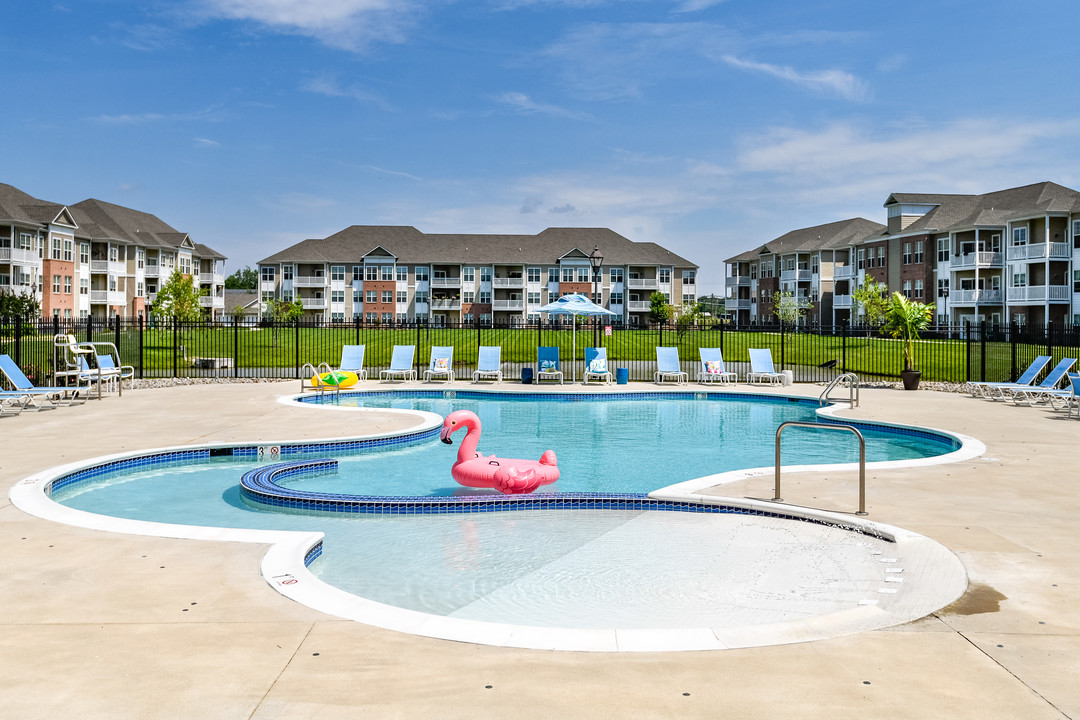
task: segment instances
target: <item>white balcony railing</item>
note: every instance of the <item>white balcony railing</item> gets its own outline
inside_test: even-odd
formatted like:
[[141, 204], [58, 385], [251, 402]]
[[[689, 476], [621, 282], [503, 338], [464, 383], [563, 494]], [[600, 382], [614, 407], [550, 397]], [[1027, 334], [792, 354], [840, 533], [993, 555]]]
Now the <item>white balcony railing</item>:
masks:
[[327, 302], [326, 298], [301, 298], [304, 309], [327, 309]]
[[[949, 304], [958, 307], [978, 304], [993, 305], [999, 305], [1003, 303], [1004, 299], [1004, 292], [1000, 289], [969, 289], [967, 290], [956, 290], [952, 291], [948, 299]], [[943, 305], [944, 301], [938, 303]]]
[[852, 306], [852, 299], [851, 295], [833, 295], [833, 305], [834, 309], [850, 309]]
[[159, 266], [155, 264], [156, 265], [146, 265], [144, 269], [144, 276], [148, 278], [155, 278], [159, 277]]
[[725, 287], [748, 287], [750, 284], [750, 276], [730, 276], [725, 279]]
[[126, 294], [122, 291], [112, 291], [90, 290], [90, 304], [104, 304], [112, 306], [122, 306], [126, 305]]
[[742, 310], [749, 310], [751, 303], [750, 299], [742, 298], [744, 299], [729, 299], [725, 300], [725, 311]]
[[295, 276], [292, 281], [294, 287], [327, 287], [328, 278], [325, 276]]
[[524, 310], [525, 306], [525, 300], [495, 300], [493, 303], [493, 311], [517, 311]]
[[627, 301], [627, 308], [629, 312], [646, 312], [650, 310], [650, 303], [647, 301]]
[[35, 263], [40, 259], [37, 252], [20, 248], [0, 247], [0, 262]]
[[90, 265], [91, 273], [96, 273], [101, 274], [109, 272], [109, 262], [105, 260], [91, 260]]
[[523, 277], [519, 278], [507, 278], [495, 277], [493, 280], [493, 288], [525, 288], [525, 280]]
[[1009, 246], [1008, 251], [1008, 260], [1013, 261], [1041, 259], [1047, 258], [1054, 259], [1067, 259], [1071, 257], [1071, 249], [1069, 243], [1036, 243], [1018, 246]]
[[461, 287], [461, 278], [433, 277], [430, 281], [431, 287], [436, 288], [457, 288]]
[[849, 280], [856, 277], [856, 271], [855, 266], [845, 265], [843, 266], [835, 266], [833, 270], [833, 280]]
[[811, 279], [811, 270], [786, 270], [781, 273], [781, 281], [809, 282]]
[[224, 275], [217, 273], [199, 273], [198, 279], [200, 284], [224, 284]]
[[1071, 300], [1072, 288], [1068, 285], [1053, 285], [1043, 286], [1014, 287], [1008, 289], [1008, 299], [1010, 303], [1041, 302], [1047, 301], [1054, 302], [1067, 302]]
[[650, 279], [632, 278], [627, 281], [629, 289], [658, 289], [659, 285], [657, 279]]
[[1003, 267], [1003, 255], [999, 252], [984, 252], [973, 252], [958, 256], [954, 256], [950, 258], [950, 269], [970, 269], [978, 267]]
[[455, 299], [439, 298], [430, 300], [430, 305], [433, 310], [461, 310], [461, 303], [460, 299]]

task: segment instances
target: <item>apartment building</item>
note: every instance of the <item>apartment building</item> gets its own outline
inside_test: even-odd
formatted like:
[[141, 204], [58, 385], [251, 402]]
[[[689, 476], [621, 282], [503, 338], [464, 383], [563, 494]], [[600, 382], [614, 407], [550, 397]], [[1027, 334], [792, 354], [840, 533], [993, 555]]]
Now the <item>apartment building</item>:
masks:
[[68, 318], [125, 316], [134, 317], [144, 316], [158, 289], [175, 269], [194, 278], [204, 295], [201, 301], [211, 318], [224, 313], [224, 255], [193, 241], [187, 233], [179, 232], [152, 214], [92, 199], [69, 206], [37, 199], [10, 185], [0, 184], [0, 290], [35, 296], [41, 304], [43, 316]]
[[[1050, 181], [978, 195], [893, 193], [884, 201], [887, 225], [868, 228], [865, 236], [852, 238], [845, 253], [841, 242], [811, 239], [804, 249], [807, 256], [819, 255], [819, 269], [827, 255], [833, 258], [831, 299], [823, 291], [814, 299], [814, 316], [825, 324], [851, 321], [851, 291], [871, 278], [908, 297], [936, 305], [937, 321], [942, 324], [985, 323], [1080, 323], [1080, 193]], [[772, 249], [782, 250], [777, 240], [728, 260], [727, 285], [737, 307], [748, 306], [740, 322], [767, 322], [772, 306], [740, 302], [742, 294], [751, 299], [759, 288], [747, 276], [754, 251], [761, 255], [759, 262], [770, 259], [775, 267], [790, 260], [790, 254], [773, 258]], [[811, 268], [809, 286], [825, 287], [826, 272]], [[812, 236], [814, 227], [793, 233]]]
[[[697, 266], [655, 243], [634, 242], [605, 228], [549, 228], [536, 235], [456, 234], [428, 234], [408, 226], [352, 226], [326, 238], [305, 240], [258, 262], [260, 301], [301, 299], [307, 315], [333, 321], [395, 322], [422, 321], [438, 325], [475, 322], [514, 325], [541, 320], [539, 307], [568, 293], [584, 293], [616, 313], [614, 323], [639, 326], [648, 322], [651, 293], [662, 292], [671, 304], [695, 303]], [[595, 249], [604, 257], [595, 278], [589, 261]]]

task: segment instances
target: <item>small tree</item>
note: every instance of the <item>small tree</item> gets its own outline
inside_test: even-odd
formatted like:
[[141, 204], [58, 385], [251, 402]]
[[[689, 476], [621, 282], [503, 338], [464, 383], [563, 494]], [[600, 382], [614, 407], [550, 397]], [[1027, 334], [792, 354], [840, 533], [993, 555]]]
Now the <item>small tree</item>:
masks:
[[793, 329], [797, 327], [809, 308], [809, 304], [796, 298], [789, 292], [775, 291], [772, 297], [772, 309], [782, 326]]
[[159, 290], [150, 311], [154, 315], [161, 318], [174, 318], [180, 321], [196, 321], [202, 318], [205, 312], [201, 304], [200, 298], [204, 293], [195, 284], [193, 276], [186, 276], [175, 269], [168, 280]]
[[256, 271], [249, 266], [245, 266], [227, 277], [224, 284], [226, 289], [240, 289], [255, 290], [257, 287], [258, 275]]
[[0, 291], [0, 318], [9, 318], [32, 319], [37, 318], [40, 314], [40, 303], [32, 293], [23, 293], [17, 294], [10, 291]]
[[666, 297], [663, 293], [655, 292], [650, 295], [650, 320], [655, 323], [664, 324], [672, 317], [673, 312], [673, 308], [668, 302]]
[[676, 322], [677, 336], [680, 340], [689, 329], [699, 323], [701, 318], [702, 310], [699, 303], [685, 303], [674, 308], [675, 312]]
[[887, 286], [883, 283], [879, 283], [872, 278], [868, 277], [865, 282], [851, 293], [852, 300], [856, 307], [861, 309], [865, 323], [871, 328], [876, 328], [884, 321], [886, 312], [890, 305], [887, 293]]
[[885, 322], [882, 331], [903, 342], [904, 362], [904, 370], [909, 372], [914, 370], [914, 342], [920, 337], [920, 332], [926, 329], [932, 321], [934, 316], [934, 304], [926, 304], [908, 299], [899, 292], [895, 292], [889, 302], [885, 315]]
[[280, 343], [280, 334], [283, 326], [287, 323], [299, 320], [303, 315], [303, 304], [301, 298], [297, 297], [290, 301], [271, 299], [266, 302], [266, 314], [273, 322], [273, 335], [274, 347], [278, 347]]

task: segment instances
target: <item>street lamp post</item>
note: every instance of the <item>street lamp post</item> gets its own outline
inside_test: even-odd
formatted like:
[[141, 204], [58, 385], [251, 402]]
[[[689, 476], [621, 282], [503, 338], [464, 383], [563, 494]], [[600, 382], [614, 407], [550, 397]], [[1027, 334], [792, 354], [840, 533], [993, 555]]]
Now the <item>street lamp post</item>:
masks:
[[939, 292], [942, 298], [943, 306], [943, 314], [945, 318], [947, 332], [947, 336], [951, 339], [951, 324], [948, 312], [947, 303], [950, 292], [948, 288], [942, 288]]
[[[604, 259], [603, 255], [597, 246], [595, 246], [589, 257], [590, 264], [592, 272], [592, 284], [594, 288], [593, 296], [596, 303], [602, 306], [602, 297], [600, 297], [600, 292], [599, 273]], [[598, 338], [595, 333], [595, 323], [594, 325], [594, 347], [598, 345]]]

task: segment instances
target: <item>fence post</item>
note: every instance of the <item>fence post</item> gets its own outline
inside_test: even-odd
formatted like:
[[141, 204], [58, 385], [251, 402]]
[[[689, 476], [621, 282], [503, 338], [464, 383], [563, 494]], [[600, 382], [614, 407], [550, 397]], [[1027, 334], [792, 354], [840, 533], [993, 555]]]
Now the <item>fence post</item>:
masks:
[[299, 379], [300, 369], [300, 318], [295, 318], [294, 323], [294, 379]]
[[786, 366], [786, 327], [785, 323], [781, 321], [780, 326], [781, 347], [780, 348], [780, 365], [782, 371]]
[[115, 319], [114, 344], [116, 346], [118, 354], [120, 349], [121, 341], [121, 319], [119, 314], [115, 314]]
[[841, 324], [841, 365], [840, 370], [842, 375], [847, 372], [846, 359], [846, 351], [849, 323]]
[[[1052, 357], [1054, 344], [1053, 335], [1053, 321], [1047, 323], [1046, 328], [1046, 343], [1047, 349], [1046, 354]], [[1015, 373], [1013, 377], [1016, 377]]]
[[21, 339], [22, 333], [22, 325], [25, 319], [21, 316], [17, 315], [13, 317], [14, 325], [14, 356], [15, 364], [21, 368], [22, 366], [22, 355], [21, 351], [22, 345]]
[[178, 377], [178, 360], [179, 338], [178, 328], [179, 322], [175, 314], [172, 318], [173, 340], [172, 367], [174, 378]]
[[60, 320], [59, 316], [55, 315], [52, 317], [53, 325], [53, 335], [55, 336], [60, 334]]
[[138, 319], [139, 343], [139, 378], [142, 379], [145, 377], [144, 367], [145, 369], [145, 348], [144, 325], [144, 318], [141, 314]]
[[234, 378], [239, 378], [239, 359], [240, 355], [239, 340], [239, 316], [234, 313], [233, 318], [233, 337], [234, 345], [233, 356]]
[[85, 342], [93, 342], [92, 332], [93, 333], [93, 315], [87, 315], [86, 328], [86, 335]]

